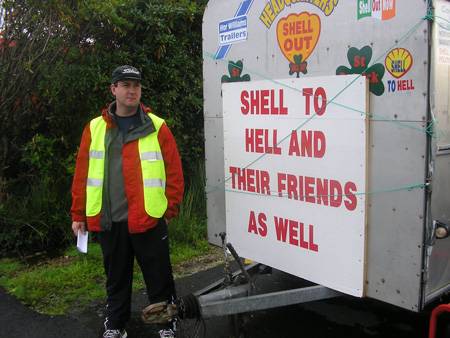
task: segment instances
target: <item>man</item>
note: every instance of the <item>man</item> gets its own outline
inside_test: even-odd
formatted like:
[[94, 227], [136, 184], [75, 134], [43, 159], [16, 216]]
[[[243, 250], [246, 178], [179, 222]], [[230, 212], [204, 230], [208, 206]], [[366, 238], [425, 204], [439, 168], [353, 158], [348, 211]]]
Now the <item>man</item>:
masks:
[[[104, 267], [107, 279], [106, 285], [107, 299], [104, 338], [128, 337], [124, 327], [130, 316], [133, 265], [135, 256], [143, 274], [150, 304], [165, 302], [171, 303], [175, 298], [175, 289], [169, 255], [169, 246], [167, 232], [167, 222], [177, 215], [179, 206], [182, 200], [184, 185], [181, 163], [175, 140], [164, 120], [151, 113], [150, 109], [141, 104], [141, 73], [134, 67], [126, 65], [113, 70], [110, 89], [115, 101], [102, 111], [102, 115], [92, 120], [84, 129], [77, 159], [72, 189], [72, 229], [75, 235], [86, 230], [97, 232], [103, 255]], [[159, 332], [161, 337], [175, 337], [175, 323], [171, 322], [167, 327]]]

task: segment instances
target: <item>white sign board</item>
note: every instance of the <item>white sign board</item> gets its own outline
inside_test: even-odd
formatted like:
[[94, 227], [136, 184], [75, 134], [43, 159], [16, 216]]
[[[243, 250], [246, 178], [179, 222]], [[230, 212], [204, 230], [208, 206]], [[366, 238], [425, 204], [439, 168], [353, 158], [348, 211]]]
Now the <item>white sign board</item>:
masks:
[[363, 296], [365, 245], [367, 133], [366, 123], [367, 89], [366, 78], [354, 75], [231, 83], [223, 84], [223, 105], [227, 239], [235, 248], [240, 256], [249, 258], [311, 281], [354, 296]]

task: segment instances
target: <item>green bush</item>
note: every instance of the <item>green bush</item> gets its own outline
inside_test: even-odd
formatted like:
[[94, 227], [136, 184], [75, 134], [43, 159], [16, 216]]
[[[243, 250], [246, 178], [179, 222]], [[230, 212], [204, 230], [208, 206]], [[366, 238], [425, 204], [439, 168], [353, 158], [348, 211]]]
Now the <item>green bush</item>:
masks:
[[184, 243], [191, 246], [206, 245], [206, 199], [204, 187], [205, 187], [205, 171], [203, 162], [198, 162], [196, 174], [194, 174], [185, 192], [183, 203], [181, 204], [179, 214], [174, 220], [172, 220], [169, 226], [171, 241], [175, 244], [179, 244]]
[[[109, 90], [110, 72], [120, 64], [134, 64], [143, 72], [143, 102], [151, 106], [154, 112], [164, 118], [176, 137], [188, 183], [196, 170], [196, 163], [203, 160], [202, 69], [201, 26], [205, 0], [192, 1], [188, 0], [104, 0], [72, 1], [4, 0], [5, 22], [0, 51], [0, 255], [19, 253], [23, 255], [39, 250], [60, 250], [70, 242], [70, 188], [75, 156], [84, 125], [112, 100]], [[192, 218], [204, 219], [196, 214]]]

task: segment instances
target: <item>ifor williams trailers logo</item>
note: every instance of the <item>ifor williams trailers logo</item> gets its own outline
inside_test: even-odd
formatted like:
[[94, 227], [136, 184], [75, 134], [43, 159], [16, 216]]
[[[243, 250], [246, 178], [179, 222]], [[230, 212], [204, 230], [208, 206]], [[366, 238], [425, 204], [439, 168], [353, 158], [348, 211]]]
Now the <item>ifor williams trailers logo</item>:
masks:
[[396, 0], [357, 0], [357, 20], [367, 17], [378, 18], [376, 19], [385, 20], [392, 19], [396, 14]]
[[238, 42], [247, 40], [247, 17], [248, 16], [244, 15], [219, 22], [219, 45], [222, 46]]

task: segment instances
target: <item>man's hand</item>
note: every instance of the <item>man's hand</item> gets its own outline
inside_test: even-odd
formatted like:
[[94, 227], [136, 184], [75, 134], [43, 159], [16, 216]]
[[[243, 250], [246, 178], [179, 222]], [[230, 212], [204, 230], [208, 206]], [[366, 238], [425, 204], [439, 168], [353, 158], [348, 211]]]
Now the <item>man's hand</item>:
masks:
[[77, 236], [79, 230], [83, 233], [84, 233], [86, 228], [85, 226], [85, 222], [79, 222], [76, 221], [72, 222], [72, 229], [75, 236]]

